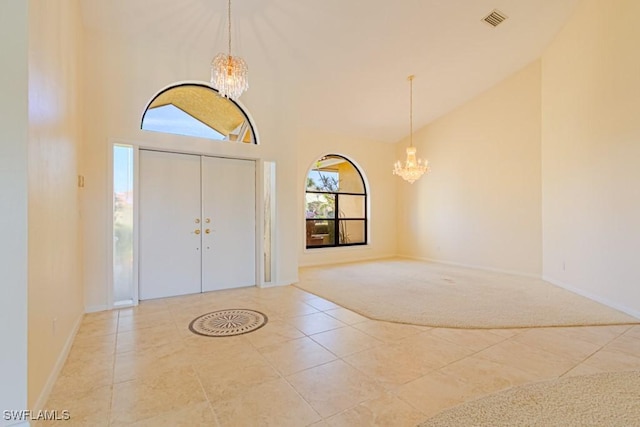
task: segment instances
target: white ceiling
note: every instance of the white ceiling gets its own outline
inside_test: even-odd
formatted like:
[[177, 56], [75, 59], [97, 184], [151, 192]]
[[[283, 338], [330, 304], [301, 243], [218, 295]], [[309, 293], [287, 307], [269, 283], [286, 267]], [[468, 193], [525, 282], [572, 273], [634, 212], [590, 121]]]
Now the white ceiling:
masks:
[[[257, 85], [290, 85], [296, 95], [303, 126], [329, 128], [333, 132], [387, 142], [395, 142], [407, 136], [409, 123], [409, 86], [407, 76], [414, 73], [414, 130], [459, 106], [539, 57], [569, 17], [579, 0], [232, 0], [233, 51], [244, 58], [249, 66], [251, 87], [242, 99], [250, 100], [251, 90]], [[135, 39], [213, 53], [226, 50], [226, 0], [82, 0], [84, 25], [94, 30], [115, 33]], [[509, 17], [496, 29], [483, 22], [482, 18], [496, 8]], [[207, 73], [210, 57], [204, 57], [203, 68]]]

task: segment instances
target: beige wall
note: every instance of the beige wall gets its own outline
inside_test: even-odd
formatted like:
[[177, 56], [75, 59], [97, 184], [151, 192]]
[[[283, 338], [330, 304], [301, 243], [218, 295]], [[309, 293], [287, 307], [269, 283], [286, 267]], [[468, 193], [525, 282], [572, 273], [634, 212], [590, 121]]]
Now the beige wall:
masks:
[[[2, 276], [0, 283], [0, 336], [2, 340], [0, 355], [0, 410], [19, 410], [27, 408], [27, 152], [28, 130], [28, 81], [27, 77], [28, 63], [28, 2], [21, 0], [0, 0], [0, 44], [2, 75], [0, 82], [0, 195], [0, 237], [0, 269]], [[0, 426], [16, 424], [1, 417]]]
[[[304, 266], [325, 264], [378, 258], [395, 255], [396, 251], [396, 214], [395, 181], [392, 172], [395, 145], [345, 137], [308, 129], [299, 133], [298, 142], [299, 146], [297, 166], [296, 191], [297, 202], [295, 211], [297, 215], [296, 247], [299, 252], [299, 265]], [[351, 160], [361, 171], [368, 184], [369, 212], [369, 245], [337, 248], [306, 249], [305, 235], [305, 203], [304, 196], [307, 175], [310, 169], [319, 158], [327, 154], [339, 154]]]
[[[432, 173], [410, 185], [396, 177], [398, 190], [398, 221], [399, 253], [408, 256], [532, 275], [541, 275], [541, 200], [540, 177], [540, 62], [536, 61], [517, 73], [466, 104], [415, 133], [414, 142], [418, 149], [418, 157], [429, 159], [432, 169]], [[404, 159], [408, 140], [397, 143], [396, 158]]]
[[638, 48], [640, 29], [636, 21], [640, 13], [640, 3], [636, 0], [584, 0], [567, 25], [544, 54], [542, 60], [542, 157], [544, 277], [551, 281], [640, 316], [640, 271], [636, 265], [640, 248], [640, 55]]
[[29, 282], [28, 289], [29, 325], [28, 342], [28, 395], [29, 409], [41, 405], [63, 361], [83, 311], [83, 287], [81, 281], [81, 265], [79, 199], [77, 183], [78, 159], [80, 148], [80, 123], [78, 101], [80, 86], [78, 64], [81, 46], [79, 6], [77, 0], [31, 0], [29, 4], [29, 81], [28, 206], [29, 210], [28, 267]]

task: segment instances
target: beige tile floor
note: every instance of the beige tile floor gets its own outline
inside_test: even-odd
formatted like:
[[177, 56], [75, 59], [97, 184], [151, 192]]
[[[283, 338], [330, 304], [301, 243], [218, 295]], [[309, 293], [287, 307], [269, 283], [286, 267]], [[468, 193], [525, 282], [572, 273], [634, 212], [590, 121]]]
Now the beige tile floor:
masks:
[[[68, 410], [72, 419], [58, 425], [117, 426], [121, 425], [156, 426], [413, 426], [444, 409], [516, 385], [565, 376], [640, 368], [640, 326], [615, 326], [495, 330], [466, 330], [420, 327], [375, 321], [293, 287], [265, 289], [247, 288], [143, 302], [139, 307], [86, 315], [47, 405], [47, 409]], [[266, 313], [270, 323], [255, 332], [235, 337], [215, 338], [198, 336], [187, 330], [191, 319], [211, 311], [245, 307]]]

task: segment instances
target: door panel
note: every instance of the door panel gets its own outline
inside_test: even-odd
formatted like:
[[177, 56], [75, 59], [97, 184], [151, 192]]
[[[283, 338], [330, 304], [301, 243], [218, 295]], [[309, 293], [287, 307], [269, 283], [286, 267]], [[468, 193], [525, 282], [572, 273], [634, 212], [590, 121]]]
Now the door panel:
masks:
[[201, 292], [201, 223], [196, 223], [200, 218], [201, 201], [200, 186], [200, 156], [140, 150], [140, 235], [140, 247], [139, 296], [140, 300]]
[[207, 291], [256, 285], [255, 258], [256, 249], [255, 242], [255, 162], [245, 160], [202, 157], [203, 238], [202, 269], [202, 291]]

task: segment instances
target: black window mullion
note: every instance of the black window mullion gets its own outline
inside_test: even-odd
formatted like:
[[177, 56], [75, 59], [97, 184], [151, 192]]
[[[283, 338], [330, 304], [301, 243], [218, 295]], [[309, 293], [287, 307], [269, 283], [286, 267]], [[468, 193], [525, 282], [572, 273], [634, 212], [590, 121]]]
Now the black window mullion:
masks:
[[344, 192], [332, 192], [328, 191], [310, 190], [306, 190], [306, 193], [317, 194], [339, 194], [357, 196], [366, 196], [366, 193], [362, 193]]
[[368, 197], [365, 193], [365, 205], [364, 214], [365, 218], [364, 223], [364, 239], [365, 245], [368, 241], [368, 216], [367, 201], [368, 203], [367, 197]]
[[340, 243], [340, 236], [339, 232], [340, 226], [340, 217], [339, 202], [339, 198], [337, 193], [333, 193], [335, 194], [335, 206], [336, 210], [335, 214], [336, 220], [334, 226], [334, 237], [334, 245], [339, 247]]

